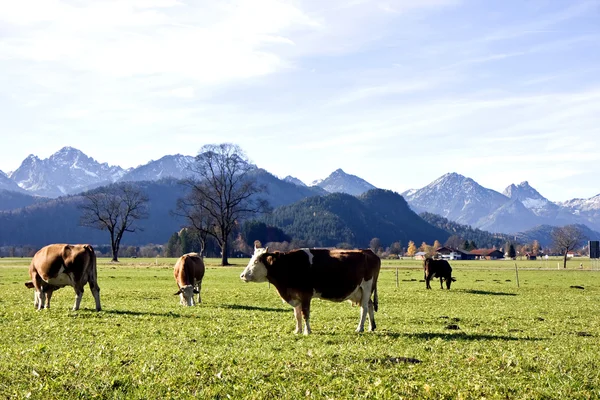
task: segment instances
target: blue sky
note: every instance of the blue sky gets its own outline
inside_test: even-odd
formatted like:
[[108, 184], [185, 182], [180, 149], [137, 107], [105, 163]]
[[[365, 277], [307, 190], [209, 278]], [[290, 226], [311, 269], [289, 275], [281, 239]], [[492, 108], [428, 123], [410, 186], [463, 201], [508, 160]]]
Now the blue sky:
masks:
[[526, 180], [546, 197], [555, 201], [600, 194], [600, 1], [349, 0], [291, 1], [258, 0], [238, 1], [125, 0], [111, 1], [21, 0], [0, 3], [0, 171], [13, 171], [29, 153], [45, 158], [67, 144], [77, 148], [99, 161], [131, 168], [167, 154], [196, 154], [203, 144], [229, 142], [239, 144], [255, 164], [281, 177], [291, 174], [307, 183], [325, 177], [339, 167], [378, 186], [400, 192], [424, 186], [449, 171], [469, 176], [484, 186], [500, 191], [510, 184]]

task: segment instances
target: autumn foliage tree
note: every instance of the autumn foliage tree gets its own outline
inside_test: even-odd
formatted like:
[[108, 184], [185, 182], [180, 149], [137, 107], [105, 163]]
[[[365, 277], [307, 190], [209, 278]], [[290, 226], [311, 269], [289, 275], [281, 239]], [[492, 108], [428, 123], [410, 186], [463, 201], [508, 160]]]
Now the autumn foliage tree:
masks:
[[532, 244], [532, 251], [533, 255], [539, 255], [541, 248], [540, 244], [538, 240], [534, 240]]
[[407, 256], [412, 257], [416, 254], [417, 250], [417, 248], [414, 242], [413, 241], [409, 241], [408, 247], [407, 250]]

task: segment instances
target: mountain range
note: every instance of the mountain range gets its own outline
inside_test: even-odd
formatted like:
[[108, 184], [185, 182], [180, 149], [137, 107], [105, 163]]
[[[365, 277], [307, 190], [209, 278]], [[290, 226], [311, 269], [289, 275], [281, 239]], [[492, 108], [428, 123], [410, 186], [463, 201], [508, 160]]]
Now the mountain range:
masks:
[[[456, 173], [448, 173], [419, 189], [411, 189], [401, 194], [415, 213], [427, 212], [439, 215], [453, 221], [487, 231], [511, 234], [528, 230], [540, 225], [559, 226], [569, 224], [583, 224], [596, 231], [600, 231], [600, 194], [589, 199], [576, 199], [555, 203], [545, 198], [526, 181], [508, 186], [502, 193], [483, 187], [472, 179]], [[0, 210], [9, 210], [40, 203], [50, 198], [75, 194], [111, 183], [128, 181], [133, 182], [155, 181], [165, 178], [181, 179], [189, 176], [194, 157], [178, 154], [165, 156], [134, 168], [127, 169], [98, 162], [77, 149], [65, 146], [45, 160], [33, 155], [28, 156], [16, 170], [7, 174], [0, 170]], [[342, 169], [338, 169], [325, 178], [313, 182], [309, 185], [290, 175], [281, 179], [257, 166], [253, 172], [261, 184], [269, 188], [268, 199], [273, 207], [289, 204], [304, 198], [338, 192], [358, 196], [376, 187], [358, 176], [345, 173]]]
[[[119, 166], [111, 166], [106, 163], [101, 163], [72, 147], [64, 147], [46, 159], [41, 159], [34, 155], [29, 155], [16, 170], [9, 174], [0, 171], [0, 190], [7, 190], [51, 198], [78, 193], [115, 182], [126, 182], [153, 181], [169, 177], [177, 179], [182, 179], [191, 176], [190, 166], [194, 163], [195, 157], [178, 154], [165, 156], [134, 168], [124, 169]], [[290, 176], [282, 180], [299, 187], [314, 188], [312, 195], [337, 192], [358, 195], [376, 187], [354, 175], [347, 174], [339, 168], [326, 178], [309, 186], [298, 179]]]
[[502, 193], [483, 187], [472, 179], [456, 173], [448, 173], [420, 189], [412, 189], [402, 193], [412, 209], [419, 213], [424, 212], [434, 213], [453, 221], [491, 232], [506, 233], [518, 233], [541, 225], [560, 226], [571, 224], [583, 224], [596, 231], [600, 231], [600, 195], [587, 200], [577, 199], [555, 204], [543, 196], [526, 181], [508, 186]]

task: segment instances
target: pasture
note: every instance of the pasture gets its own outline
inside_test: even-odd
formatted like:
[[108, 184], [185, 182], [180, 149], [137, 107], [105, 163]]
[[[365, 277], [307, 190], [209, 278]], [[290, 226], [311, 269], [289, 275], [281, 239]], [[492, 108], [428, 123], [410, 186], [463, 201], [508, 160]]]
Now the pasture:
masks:
[[600, 333], [600, 272], [592, 271], [588, 259], [584, 270], [578, 270], [579, 260], [569, 262], [569, 269], [544, 269], [542, 264], [519, 262], [519, 289], [516, 284], [513, 261], [451, 261], [456, 279], [451, 291], [439, 290], [439, 280], [432, 281], [433, 290], [426, 291], [419, 262], [410, 260], [385, 261], [379, 283], [379, 310], [376, 314], [377, 332], [355, 333], [360, 309], [349, 304], [313, 300], [311, 312], [312, 336], [294, 335], [293, 308], [281, 302], [272, 285], [243, 283], [238, 277], [247, 260], [231, 260], [239, 266], [216, 267], [218, 260], [209, 259], [202, 289], [202, 305], [186, 308], [179, 305], [172, 269], [175, 260], [124, 259], [118, 266], [99, 258], [99, 281], [103, 310], [97, 313], [88, 287], [79, 312], [70, 311], [75, 295], [69, 286], [55, 293], [51, 310], [34, 311], [32, 289], [26, 289], [28, 259], [0, 259], [0, 398], [140, 398], [293, 398], [397, 398], [580, 399], [600, 398], [600, 357], [598, 348]]

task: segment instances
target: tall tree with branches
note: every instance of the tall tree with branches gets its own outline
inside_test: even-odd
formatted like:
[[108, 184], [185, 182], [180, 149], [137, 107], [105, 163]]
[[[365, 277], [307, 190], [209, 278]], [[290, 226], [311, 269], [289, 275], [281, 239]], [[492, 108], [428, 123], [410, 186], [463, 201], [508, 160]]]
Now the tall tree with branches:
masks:
[[567, 258], [568, 252], [582, 245], [582, 244], [586, 238], [585, 235], [581, 229], [575, 225], [566, 225], [568, 226], [554, 228], [551, 233], [552, 243], [554, 248], [563, 255], [563, 268], [566, 268]]
[[266, 191], [265, 187], [258, 184], [256, 180], [250, 176], [250, 172], [255, 169], [239, 146], [228, 143], [221, 144], [211, 144], [203, 146], [191, 167], [192, 177], [184, 180], [183, 184], [189, 187], [189, 191], [186, 196], [178, 200], [177, 209], [177, 214], [184, 216], [191, 227], [195, 228], [204, 239], [211, 237], [215, 239], [221, 250], [221, 266], [229, 265], [228, 260], [229, 244], [232, 234], [242, 221], [253, 215], [270, 210], [268, 203], [258, 195]]
[[124, 183], [99, 188], [83, 194], [84, 202], [80, 207], [82, 214], [80, 218], [80, 225], [108, 231], [110, 235], [112, 255], [112, 261], [117, 263], [120, 244], [125, 232], [135, 232], [142, 229], [137, 224], [138, 220], [147, 218], [147, 204], [149, 200], [146, 194], [140, 189], [130, 184]]

